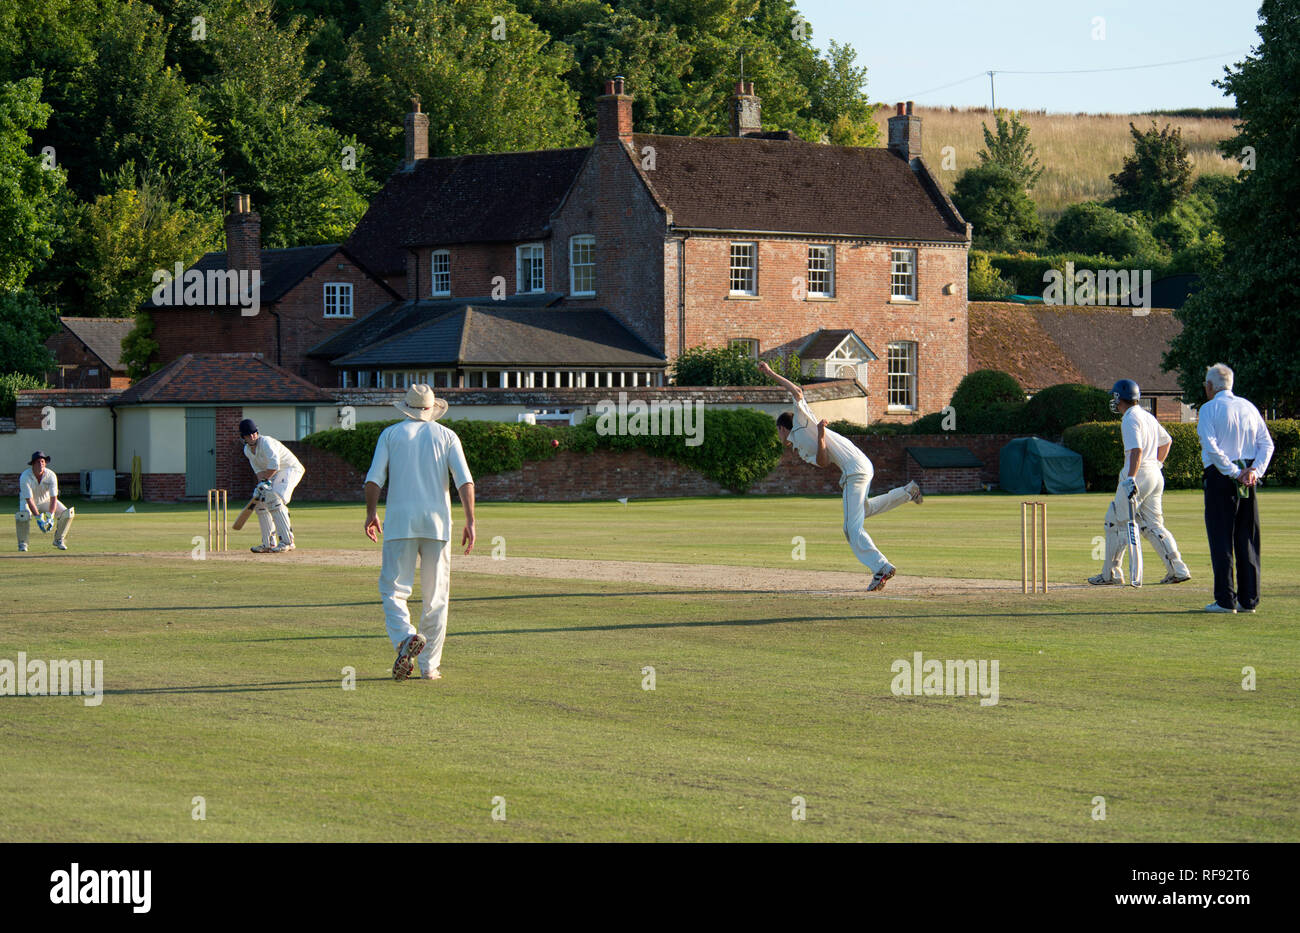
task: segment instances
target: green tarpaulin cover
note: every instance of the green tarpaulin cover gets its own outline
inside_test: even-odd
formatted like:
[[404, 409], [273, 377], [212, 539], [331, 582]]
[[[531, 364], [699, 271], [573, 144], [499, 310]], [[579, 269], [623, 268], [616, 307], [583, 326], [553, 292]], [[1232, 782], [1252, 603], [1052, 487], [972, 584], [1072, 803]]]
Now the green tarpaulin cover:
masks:
[[1018, 494], [1038, 494], [1044, 491], [1051, 494], [1084, 493], [1083, 456], [1067, 448], [1035, 437], [1014, 439], [1001, 449], [999, 457], [999, 480], [1001, 489]]

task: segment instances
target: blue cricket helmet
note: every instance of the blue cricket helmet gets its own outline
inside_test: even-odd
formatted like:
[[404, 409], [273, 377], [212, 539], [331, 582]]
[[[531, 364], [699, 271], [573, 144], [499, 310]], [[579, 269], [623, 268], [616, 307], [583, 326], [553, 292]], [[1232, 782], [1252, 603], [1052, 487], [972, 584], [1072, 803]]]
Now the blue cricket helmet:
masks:
[[1112, 412], [1118, 412], [1118, 401], [1123, 400], [1137, 403], [1140, 397], [1140, 390], [1138, 384], [1132, 379], [1122, 379], [1115, 382], [1110, 393], [1111, 397], [1109, 407]]

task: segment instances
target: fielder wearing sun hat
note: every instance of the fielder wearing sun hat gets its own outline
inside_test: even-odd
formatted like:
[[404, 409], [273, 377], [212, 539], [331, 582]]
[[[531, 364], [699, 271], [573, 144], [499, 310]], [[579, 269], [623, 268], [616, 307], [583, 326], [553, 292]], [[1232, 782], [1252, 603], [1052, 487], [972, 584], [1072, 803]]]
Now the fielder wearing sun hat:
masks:
[[445, 414], [448, 408], [448, 403], [444, 400], [436, 398], [431, 387], [426, 384], [414, 384], [408, 390], [404, 401], [393, 402], [394, 406], [411, 419], [425, 422], [437, 420]]
[[51, 459], [49, 455], [43, 451], [37, 450], [31, 456], [28, 461], [29, 465], [33, 463], [38, 459], [44, 460], [47, 464], [51, 462]]

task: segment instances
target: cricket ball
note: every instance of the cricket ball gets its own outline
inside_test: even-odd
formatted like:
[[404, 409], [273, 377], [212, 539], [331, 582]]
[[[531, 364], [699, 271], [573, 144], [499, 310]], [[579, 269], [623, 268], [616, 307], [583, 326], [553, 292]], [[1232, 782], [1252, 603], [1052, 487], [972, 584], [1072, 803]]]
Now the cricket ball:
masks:
[[558, 439], [553, 439], [551, 442], [552, 447], [559, 447], [560, 443]]

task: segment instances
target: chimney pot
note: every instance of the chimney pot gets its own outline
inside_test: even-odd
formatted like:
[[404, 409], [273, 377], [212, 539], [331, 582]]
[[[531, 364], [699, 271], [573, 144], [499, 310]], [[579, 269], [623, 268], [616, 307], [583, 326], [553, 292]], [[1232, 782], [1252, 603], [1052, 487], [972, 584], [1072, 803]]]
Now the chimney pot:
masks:
[[614, 95], [614, 83], [612, 79], [606, 79], [604, 83], [604, 93], [607, 95]]
[[761, 119], [761, 101], [753, 92], [753, 82], [737, 81], [736, 91], [731, 100], [730, 128], [732, 137], [741, 137], [762, 132]]
[[913, 114], [914, 105], [912, 101], [908, 101], [906, 104], [906, 114], [909, 115]]
[[623, 76], [615, 76], [614, 83], [615, 93], [620, 95], [624, 94], [624, 85], [625, 81]]
[[421, 112], [421, 97], [416, 93], [410, 98], [413, 110], [406, 115], [404, 122], [405, 148], [404, 169], [410, 171], [418, 162], [428, 158], [428, 130], [429, 120], [427, 115]]
[[738, 95], [746, 94], [744, 82], [738, 81], [737, 80], [734, 93]]
[[898, 102], [896, 106], [896, 115], [900, 116], [904, 115], [905, 111], [904, 107], [904, 103]]
[[921, 118], [913, 114], [913, 103], [909, 101], [905, 105], [900, 102], [897, 106], [897, 114], [888, 119], [888, 149], [909, 163], [914, 159], [920, 157], [922, 152], [921, 141]]

